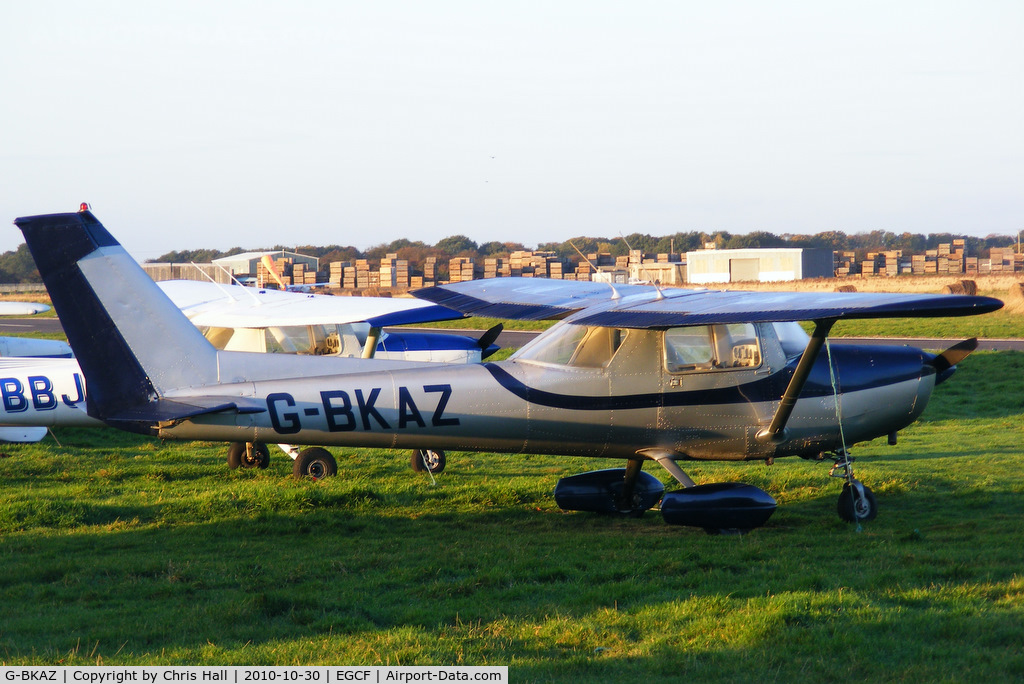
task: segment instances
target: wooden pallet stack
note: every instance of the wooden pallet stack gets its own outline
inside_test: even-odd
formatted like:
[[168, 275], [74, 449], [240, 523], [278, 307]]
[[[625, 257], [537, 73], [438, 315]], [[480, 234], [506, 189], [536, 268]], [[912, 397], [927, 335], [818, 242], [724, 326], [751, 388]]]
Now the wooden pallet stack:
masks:
[[454, 257], [449, 260], [449, 278], [450, 282], [462, 282], [474, 280], [475, 275], [474, 259], [465, 257]]
[[379, 287], [379, 272], [372, 260], [366, 259], [357, 259], [355, 265], [355, 289], [367, 289], [371, 287]]
[[430, 287], [437, 284], [437, 256], [430, 256], [425, 259], [423, 269], [423, 287]]
[[355, 270], [351, 268], [351, 262], [335, 261], [329, 263], [328, 268], [328, 282], [331, 288], [338, 288], [349, 287], [345, 284], [346, 278], [346, 270], [351, 270], [352, 283], [351, 287], [354, 287]]
[[399, 259], [397, 253], [388, 253], [382, 261], [379, 270], [380, 286], [386, 288], [408, 288], [410, 283], [409, 265], [407, 260], [403, 259]]
[[484, 259], [484, 265], [483, 278], [509, 277], [511, 274], [511, 262], [509, 258], [492, 257]]
[[856, 253], [853, 251], [845, 251], [841, 252], [835, 252], [835, 258], [834, 265], [836, 276], [843, 277], [860, 273], [860, 267], [857, 263], [856, 258]]

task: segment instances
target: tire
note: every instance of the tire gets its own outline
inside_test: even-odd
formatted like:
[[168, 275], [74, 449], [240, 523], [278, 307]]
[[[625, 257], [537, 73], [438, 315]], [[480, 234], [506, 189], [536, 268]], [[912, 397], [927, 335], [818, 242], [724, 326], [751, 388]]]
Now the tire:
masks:
[[444, 450], [428, 449], [414, 449], [411, 454], [411, 459], [410, 463], [413, 471], [418, 473], [423, 472], [429, 472], [432, 474], [438, 474], [444, 471], [446, 463], [446, 456]]
[[315, 480], [335, 476], [337, 472], [337, 465], [335, 459], [326, 449], [319, 447], [310, 447], [299, 452], [293, 464], [293, 475], [297, 478], [309, 477]]
[[253, 468], [266, 469], [269, 464], [270, 457], [268, 448], [263, 443], [251, 443], [233, 442], [229, 447], [227, 458], [228, 464], [230, 469], [245, 468]]
[[847, 522], [869, 521], [875, 519], [878, 512], [876, 499], [872, 491], [867, 487], [863, 486], [864, 496], [860, 498], [856, 492], [856, 488], [845, 482], [837, 504], [837, 511], [840, 518]]

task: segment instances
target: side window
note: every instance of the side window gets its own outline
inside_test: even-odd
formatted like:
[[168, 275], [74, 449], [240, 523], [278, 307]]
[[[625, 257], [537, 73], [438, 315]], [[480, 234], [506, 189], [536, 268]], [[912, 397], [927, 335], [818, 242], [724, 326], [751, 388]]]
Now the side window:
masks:
[[689, 326], [667, 329], [664, 334], [665, 364], [667, 372], [675, 372], [758, 367], [761, 363], [760, 347], [755, 325], [745, 323], [707, 326]]
[[714, 326], [716, 337], [721, 351], [720, 362], [724, 368], [756, 367], [761, 365], [761, 352], [756, 328], [753, 324], [745, 323]]
[[688, 326], [666, 330], [664, 337], [665, 345], [665, 357], [666, 369], [670, 372], [679, 372], [688, 370], [709, 369], [713, 367], [715, 358], [710, 326]]
[[311, 352], [310, 334], [307, 326], [273, 326], [265, 329], [266, 351], [272, 353], [307, 354]]

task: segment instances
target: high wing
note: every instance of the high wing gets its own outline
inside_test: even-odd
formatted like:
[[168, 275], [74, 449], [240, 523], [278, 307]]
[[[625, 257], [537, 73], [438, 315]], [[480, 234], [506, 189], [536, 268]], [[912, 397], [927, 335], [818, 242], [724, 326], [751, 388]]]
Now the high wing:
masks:
[[413, 296], [471, 315], [524, 320], [561, 319], [584, 308], [622, 299], [626, 297], [655, 295], [656, 291], [652, 286], [628, 285], [610, 285], [601, 283], [519, 278], [493, 278], [432, 287], [414, 291]]
[[621, 285], [533, 279], [523, 284], [519, 278], [500, 278], [438, 286], [414, 292], [416, 296], [468, 314], [530, 320], [565, 318], [570, 322], [583, 325], [651, 329], [690, 325], [868, 318], [956, 316], [986, 313], [999, 309], [1003, 303], [998, 299], [977, 296], [918, 294], [723, 291], [683, 289], [663, 289], [642, 285]]
[[196, 326], [210, 326], [234, 328], [255, 328], [271, 326], [324, 325], [367, 322], [374, 327], [411, 324], [462, 318], [461, 314], [444, 307], [413, 299], [372, 297], [341, 297], [260, 289], [208, 282], [171, 280], [157, 284]]

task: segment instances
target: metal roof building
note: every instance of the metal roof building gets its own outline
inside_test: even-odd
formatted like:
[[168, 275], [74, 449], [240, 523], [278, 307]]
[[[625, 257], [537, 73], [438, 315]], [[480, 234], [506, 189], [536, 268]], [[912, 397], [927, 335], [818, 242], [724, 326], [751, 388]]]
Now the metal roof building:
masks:
[[319, 258], [282, 250], [270, 252], [264, 251], [243, 253], [215, 259], [213, 263], [228, 270], [232, 275], [246, 275], [251, 276], [257, 273], [259, 263], [264, 255], [268, 255], [275, 261], [287, 258], [291, 259], [293, 264], [304, 264], [309, 270], [318, 271]]
[[694, 284], [708, 284], [742, 282], [765, 282], [795, 280], [810, 278], [835, 277], [832, 250], [791, 248], [773, 248], [769, 249], [752, 249], [700, 250], [687, 253], [687, 281]]

